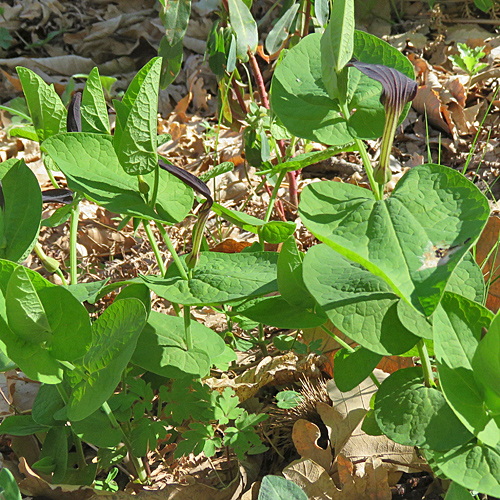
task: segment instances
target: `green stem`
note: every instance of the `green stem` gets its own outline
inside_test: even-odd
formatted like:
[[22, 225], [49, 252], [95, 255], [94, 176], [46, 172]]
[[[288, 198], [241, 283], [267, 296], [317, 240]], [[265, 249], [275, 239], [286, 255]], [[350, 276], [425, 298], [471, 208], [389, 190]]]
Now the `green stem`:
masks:
[[54, 187], [54, 188], [58, 189], [60, 187], [57, 182], [55, 178], [49, 168], [46, 168], [46, 171], [49, 178], [51, 182]]
[[189, 279], [186, 271], [182, 263], [178, 254], [177, 253], [169, 236], [161, 223], [156, 222], [156, 225], [168, 249], [171, 254], [175, 264], [176, 264], [177, 268], [183, 279], [187, 280]]
[[274, 206], [276, 198], [277, 198], [278, 192], [282, 182], [286, 174], [286, 170], [282, 170], [279, 175], [276, 183], [272, 192], [268, 207], [265, 215], [264, 222], [269, 222]]
[[121, 431], [123, 441], [128, 451], [131, 460], [136, 470], [139, 479], [141, 483], [146, 483], [148, 478], [142, 460], [134, 455], [132, 446], [130, 441], [120, 425], [116, 419], [107, 401], [101, 405], [103, 410], [111, 424], [112, 427]]
[[160, 250], [151, 228], [149, 221], [143, 220], [143, 226], [145, 230], [146, 234], [151, 245], [161, 273], [163, 277], [166, 272], [166, 268], [160, 253]]
[[158, 193], [160, 173], [159, 172], [160, 168], [158, 164], [157, 163], [155, 170], [155, 174], [154, 181], [153, 190], [150, 202], [150, 206], [154, 209], [156, 202]]
[[269, 354], [267, 348], [267, 346], [265, 340], [265, 335], [262, 322], [261, 324], [260, 322], [258, 329], [259, 327], [259, 339], [258, 343], [261, 350], [264, 356], [266, 356]]
[[191, 318], [190, 307], [185, 305], [183, 307], [184, 317], [184, 321], [185, 337], [187, 348], [189, 351], [193, 349], [192, 337], [191, 332]]
[[[81, 470], [87, 466], [81, 440], [75, 433], [70, 425], [70, 427], [77, 454], [78, 465]], [[56, 384], [56, 388], [60, 395], [66, 406], [69, 402], [69, 398], [62, 384]]]
[[55, 272], [60, 278], [64, 286], [67, 286], [67, 282], [65, 278], [63, 273], [62, 273], [61, 269], [58, 268]]
[[80, 208], [79, 203], [76, 203], [74, 207], [71, 211], [70, 236], [70, 281], [72, 285], [77, 284], [78, 275], [77, 262], [77, 237]]
[[436, 385], [433, 378], [432, 371], [429, 354], [428, 355], [427, 347], [422, 339], [416, 344], [418, 351], [422, 366], [423, 374], [426, 387], [435, 387]]
[[[354, 138], [355, 143], [361, 156], [366, 173], [371, 187], [376, 199], [381, 200], [383, 196], [381, 189], [384, 186], [380, 186], [375, 180], [373, 167], [370, 159], [367, 153], [366, 148], [362, 140]], [[346, 121], [349, 117], [350, 113], [346, 102], [341, 107], [342, 112]]]

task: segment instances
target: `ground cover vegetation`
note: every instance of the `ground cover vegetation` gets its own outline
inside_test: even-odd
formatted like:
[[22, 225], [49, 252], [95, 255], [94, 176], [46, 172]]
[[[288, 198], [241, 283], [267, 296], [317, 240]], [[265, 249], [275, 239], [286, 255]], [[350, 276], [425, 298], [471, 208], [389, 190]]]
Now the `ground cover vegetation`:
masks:
[[[38, 389], [27, 410], [16, 409], [0, 423], [0, 433], [18, 462], [0, 471], [4, 499], [20, 499], [20, 491], [30, 496], [89, 498], [101, 491], [122, 499], [131, 495], [176, 498], [280, 498], [405, 498], [397, 486], [403, 474], [430, 477], [437, 498], [500, 497], [500, 321], [494, 301], [494, 269], [485, 267], [488, 257], [496, 257], [497, 244], [480, 260], [482, 234], [490, 220], [492, 185], [484, 193], [467, 171], [481, 127], [462, 172], [431, 158], [394, 173], [393, 141], [414, 100], [423, 105], [425, 124], [453, 126], [436, 90], [424, 99], [415, 76], [418, 65], [381, 38], [355, 28], [354, 0], [286, 2], [262, 48], [251, 5], [243, 0], [222, 0], [208, 36], [206, 56], [217, 83], [217, 125], [204, 130], [216, 141], [214, 162], [200, 177], [181, 167], [161, 150], [177, 140], [158, 125], [158, 101], [181, 72], [192, 4], [160, 0], [158, 20], [164, 33], [156, 57], [148, 58], [120, 95], [113, 94], [113, 80], [95, 67], [73, 76], [62, 93], [28, 66], [17, 65], [17, 84], [25, 97], [0, 107], [12, 117], [9, 136], [38, 143], [49, 186], [43, 186], [25, 160], [14, 156], [0, 162], [0, 369], [32, 381]], [[79, 222], [89, 204], [104, 209], [118, 232], [128, 227], [134, 237], [141, 234], [151, 249], [151, 267], [116, 279], [82, 280]], [[226, 206], [217, 181], [238, 166], [216, 154], [222, 124], [238, 124], [245, 157], [257, 180], [251, 192], [268, 194], [262, 217]], [[301, 184], [300, 171], [345, 154], [358, 155], [367, 183], [326, 180]], [[449, 60], [466, 75], [459, 97], [464, 103], [485, 68], [486, 46], [463, 43]], [[66, 226], [69, 258], [64, 263], [48, 255], [40, 234]], [[240, 246], [221, 235], [231, 227], [255, 235], [254, 242]], [[267, 407], [256, 395], [271, 379], [277, 387]], [[182, 252], [171, 237], [176, 226], [190, 230]], [[200, 310], [216, 312], [226, 327], [210, 328]], [[241, 375], [241, 351], [261, 354]], [[269, 86], [256, 56], [273, 64]], [[45, 270], [41, 274], [25, 264], [33, 253]], [[473, 2], [482, 11], [495, 13], [494, 3]], [[287, 204], [298, 209], [298, 219], [288, 220]], [[377, 161], [369, 154], [372, 141], [379, 141]], [[303, 392], [290, 389], [301, 375]], [[326, 356], [328, 341], [336, 344], [334, 355]], [[232, 246], [231, 250], [211, 245], [210, 239]], [[308, 233], [311, 244], [303, 245], [299, 232]], [[323, 371], [331, 380], [311, 383]], [[243, 478], [249, 474], [259, 464], [247, 487]], [[7, 50], [10, 33], [0, 33]], [[44, 217], [44, 207], [53, 206], [49, 217]]]

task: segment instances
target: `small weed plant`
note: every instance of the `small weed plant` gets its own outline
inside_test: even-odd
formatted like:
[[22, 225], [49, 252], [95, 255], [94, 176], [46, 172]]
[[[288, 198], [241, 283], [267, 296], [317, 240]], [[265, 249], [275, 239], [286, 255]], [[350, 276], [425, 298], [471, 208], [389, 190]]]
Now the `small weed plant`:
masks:
[[[300, 16], [298, 3], [284, 13], [266, 41], [267, 51], [280, 54], [268, 98], [255, 58], [258, 38], [255, 20], [242, 0], [227, 0], [209, 39], [210, 64], [219, 80], [221, 119], [228, 121], [243, 112], [247, 125], [244, 135], [246, 154], [263, 181], [274, 186], [264, 221], [216, 203], [206, 183], [158, 156], [157, 148], [171, 138], [157, 135], [158, 86], [170, 83], [182, 59], [182, 38], [190, 11], [172, 13], [163, 1], [162, 19], [168, 30], [159, 54], [139, 71], [121, 100], [115, 100], [116, 126], [112, 135], [101, 77], [96, 68], [89, 74], [83, 94], [75, 94], [67, 110], [55, 90], [29, 69], [17, 68], [28, 106], [22, 134], [38, 141], [55, 188], [42, 193], [34, 175], [22, 160], [11, 159], [0, 164], [0, 341], [2, 370], [17, 367], [41, 385], [31, 413], [7, 417], [0, 426], [1, 434], [43, 436], [39, 459], [32, 467], [55, 484], [78, 484], [116, 491], [116, 466], [128, 455], [140, 483], [149, 481], [142, 458], [168, 439], [177, 441], [176, 453], [234, 454], [239, 458], [266, 450], [256, 431], [267, 415], [247, 413], [232, 389], [212, 393], [203, 382], [213, 366], [225, 370], [236, 358], [237, 341], [230, 329], [235, 322], [263, 332], [263, 325], [292, 329], [326, 326], [328, 320], [359, 345], [354, 349], [342, 349], [336, 356], [334, 377], [340, 391], [350, 391], [370, 375], [383, 356], [418, 356], [421, 365], [396, 371], [381, 384], [364, 421], [367, 431], [383, 434], [399, 444], [418, 447], [437, 475], [453, 480], [454, 492], [476, 491], [500, 497], [500, 319], [486, 308], [484, 278], [471, 253], [489, 217], [489, 202], [474, 184], [449, 167], [431, 163], [411, 168], [388, 196], [385, 187], [391, 178], [389, 158], [396, 126], [402, 121], [417, 90], [412, 64], [394, 48], [372, 35], [354, 30], [354, 0], [335, 0], [328, 25], [328, 7], [317, 1], [307, 21]], [[118, 282], [79, 283], [76, 248], [80, 201], [84, 198], [98, 204], [144, 230], [155, 253], [160, 272]], [[286, 175], [292, 182], [297, 170], [345, 150], [359, 151], [372, 189], [327, 180], [308, 185], [300, 194], [299, 214], [306, 228], [322, 242], [303, 253], [298, 250], [293, 222], [270, 220], [279, 188]], [[235, 255], [206, 251], [205, 224], [210, 212], [258, 236], [259, 242]], [[55, 227], [70, 219], [70, 263], [68, 283], [57, 262], [47, 257], [37, 241], [41, 225]], [[229, 101], [230, 87], [237, 97], [238, 65], [249, 62], [262, 97], [261, 106]], [[192, 252], [178, 256], [164, 226], [182, 222], [197, 205]], [[221, 336], [192, 318], [191, 307], [210, 306], [226, 312], [229, 328]], [[21, 264], [33, 248], [49, 271], [59, 273], [64, 285], [55, 285]], [[265, 478], [261, 491], [289, 491], [293, 498], [304, 499], [303, 491], [279, 478]], [[83, 302], [93, 303], [115, 290], [120, 290], [112, 303], [92, 322]], [[276, 348], [304, 353], [318, 349], [283, 336], [275, 339]], [[175, 317], [151, 310], [150, 291], [174, 304]], [[362, 140], [382, 137], [378, 164], [371, 163]], [[151, 226], [155, 225], [174, 261], [168, 268], [164, 262]], [[43, 203], [63, 202], [49, 219], [41, 219]], [[69, 190], [60, 188], [51, 174], [58, 168], [65, 176]], [[222, 163], [210, 169], [207, 180], [233, 167]], [[308, 140], [330, 146], [322, 152], [307, 152]], [[295, 404], [296, 392], [279, 397], [282, 408]], [[84, 442], [97, 449], [95, 460], [87, 460]], [[264, 251], [264, 243], [282, 244], [280, 253]], [[311, 15], [322, 29], [307, 35]], [[262, 334], [252, 342], [266, 352], [266, 340]], [[306, 144], [306, 153], [294, 154], [299, 139]], [[0, 486], [8, 489], [12, 481], [4, 473]], [[282, 36], [287, 31], [307, 36]]]

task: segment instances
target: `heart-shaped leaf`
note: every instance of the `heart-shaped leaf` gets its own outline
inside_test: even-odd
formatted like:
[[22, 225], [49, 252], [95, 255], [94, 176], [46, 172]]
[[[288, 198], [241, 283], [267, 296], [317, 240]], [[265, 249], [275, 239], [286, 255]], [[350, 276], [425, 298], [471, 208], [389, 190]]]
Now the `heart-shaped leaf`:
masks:
[[371, 192], [358, 186], [333, 182], [321, 182], [308, 185], [302, 192], [299, 213], [306, 227], [318, 238], [346, 257], [361, 264], [372, 273], [383, 278], [397, 295], [403, 298], [420, 312], [428, 316], [432, 314], [439, 302], [452, 273], [469, 248], [479, 236], [486, 223], [489, 213], [489, 204], [477, 187], [456, 171], [439, 165], [427, 164], [412, 169], [403, 176], [390, 197], [377, 202]]

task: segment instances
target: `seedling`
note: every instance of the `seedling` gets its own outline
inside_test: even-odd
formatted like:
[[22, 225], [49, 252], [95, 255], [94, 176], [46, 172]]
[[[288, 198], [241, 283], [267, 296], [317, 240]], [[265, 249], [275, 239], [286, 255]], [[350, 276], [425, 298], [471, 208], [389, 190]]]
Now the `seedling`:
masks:
[[472, 77], [487, 67], [488, 64], [479, 62], [485, 56], [484, 47], [471, 47], [464, 43], [457, 43], [458, 54], [448, 56], [452, 62], [461, 69], [466, 72], [469, 78], [466, 88], [466, 95], [468, 94], [471, 84]]

